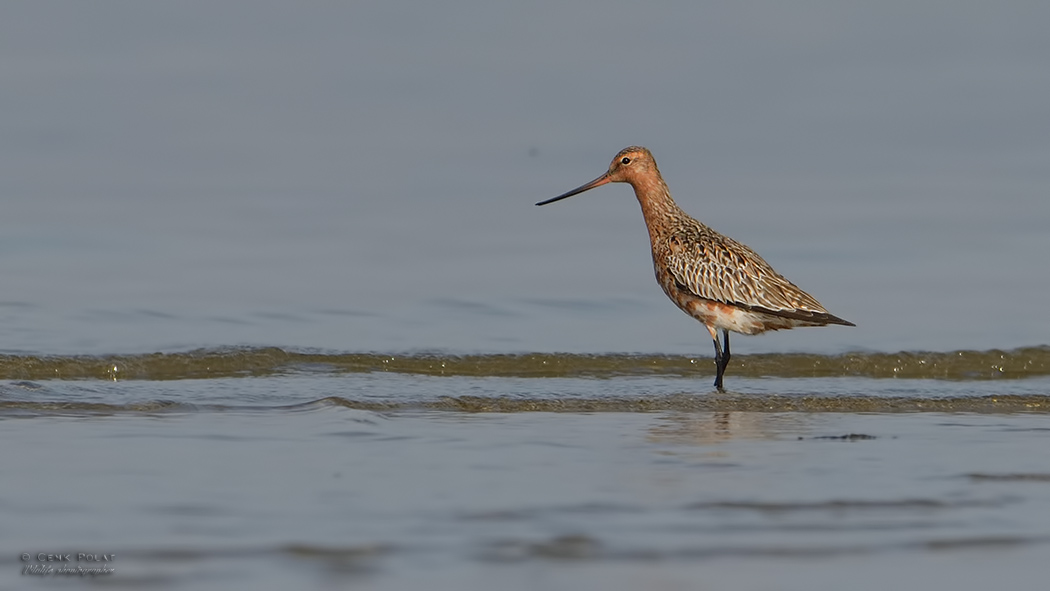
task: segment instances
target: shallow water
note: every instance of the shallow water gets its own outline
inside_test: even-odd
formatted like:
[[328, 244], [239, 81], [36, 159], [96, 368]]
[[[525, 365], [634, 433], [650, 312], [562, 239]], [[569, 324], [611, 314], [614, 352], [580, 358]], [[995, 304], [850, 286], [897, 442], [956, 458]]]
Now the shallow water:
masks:
[[[143, 588], [488, 588], [684, 588], [702, 584], [725, 588], [884, 588], [888, 585], [936, 584], [979, 590], [994, 580], [1019, 585], [1040, 579], [1050, 540], [1050, 464], [1043, 453], [1050, 407], [1050, 377], [973, 379], [731, 376], [727, 393], [712, 392], [710, 370], [683, 375], [675, 360], [644, 375], [615, 375], [623, 356], [567, 358], [558, 376], [518, 377], [537, 363], [529, 356], [473, 359], [472, 370], [441, 375], [437, 357], [400, 359], [403, 364], [435, 365], [424, 373], [346, 368], [347, 356], [285, 353], [274, 350], [225, 351], [221, 377], [199, 378], [193, 362], [219, 352], [188, 354], [180, 375], [169, 357], [159, 376], [139, 379], [47, 379], [8, 381], [0, 388], [0, 423], [5, 447], [20, 451], [0, 456], [5, 524], [0, 536], [0, 578], [5, 585], [54, 584], [92, 575], [26, 575], [18, 555], [48, 553], [115, 555], [95, 582]], [[73, 360], [52, 358], [47, 363], [65, 367]], [[479, 376], [486, 363], [503, 370]], [[278, 360], [263, 371], [259, 358]]]

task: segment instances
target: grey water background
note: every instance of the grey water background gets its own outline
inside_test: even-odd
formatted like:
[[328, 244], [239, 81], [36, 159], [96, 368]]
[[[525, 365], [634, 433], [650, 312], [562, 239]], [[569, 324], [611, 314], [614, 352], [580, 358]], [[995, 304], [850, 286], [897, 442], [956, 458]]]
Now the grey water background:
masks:
[[[0, 352], [17, 356], [140, 354], [235, 346], [387, 353], [624, 352], [710, 356], [707, 332], [668, 303], [653, 280], [645, 230], [629, 188], [611, 186], [546, 208], [532, 205], [598, 176], [618, 149], [637, 143], [652, 149], [678, 203], [701, 221], [747, 244], [857, 329], [802, 330], [734, 340], [734, 353], [1002, 349], [1048, 344], [1050, 157], [1048, 6], [1024, 2], [738, 3], [551, 3], [508, 5], [458, 1], [441, 3], [10, 3], [0, 9], [0, 328]], [[535, 399], [711, 395], [708, 376], [595, 379], [448, 378], [377, 374], [334, 376], [300, 374], [251, 379], [4, 382], [0, 400], [54, 406], [4, 411], [0, 540], [0, 576], [6, 589], [70, 585], [69, 580], [21, 575], [20, 553], [52, 550], [118, 552], [117, 573], [96, 583], [165, 588], [503, 588], [872, 588], [929, 583], [976, 589], [1038, 581], [1049, 553], [1044, 413], [913, 414], [700, 412], [494, 413], [349, 408], [345, 400], [426, 400], [467, 395]], [[1046, 396], [1046, 379], [988, 381], [733, 378], [726, 385], [754, 396]]]
[[553, 3], [515, 7], [466, 2], [434, 4], [70, 3], [5, 6], [0, 47], [2, 75], [0, 269], [4, 277], [2, 350], [57, 353], [105, 353], [215, 345], [255, 344], [360, 350], [651, 351], [709, 354], [707, 333], [666, 302], [652, 277], [646, 234], [630, 189], [620, 185], [541, 209], [531, 205], [598, 176], [618, 149], [633, 143], [651, 147], [679, 204], [697, 218], [753, 247], [788, 277], [863, 330], [809, 330], [738, 340], [739, 351], [1006, 348], [1047, 342], [1048, 169], [1049, 42], [1040, 26], [1047, 8], [1027, 3], [891, 3], [849, 8], [830, 3], [654, 4]]

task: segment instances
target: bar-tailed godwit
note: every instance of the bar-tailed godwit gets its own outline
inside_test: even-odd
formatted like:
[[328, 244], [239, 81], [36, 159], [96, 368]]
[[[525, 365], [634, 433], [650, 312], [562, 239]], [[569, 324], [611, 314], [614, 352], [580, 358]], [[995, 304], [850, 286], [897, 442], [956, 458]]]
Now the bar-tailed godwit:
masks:
[[[719, 233], [689, 216], [675, 203], [650, 151], [643, 147], [633, 146], [621, 150], [613, 160], [607, 172], [590, 182], [568, 192], [536, 204], [545, 205], [611, 182], [627, 182], [633, 187], [649, 231], [656, 278], [665, 293], [679, 308], [705, 325], [714, 341], [716, 368], [715, 388], [722, 389], [724, 373], [730, 359], [729, 331], [749, 335], [804, 326], [855, 325], [828, 312], [812, 297], [778, 273], [754, 251], [745, 245]], [[724, 345], [719, 343], [718, 330], [723, 334]]]

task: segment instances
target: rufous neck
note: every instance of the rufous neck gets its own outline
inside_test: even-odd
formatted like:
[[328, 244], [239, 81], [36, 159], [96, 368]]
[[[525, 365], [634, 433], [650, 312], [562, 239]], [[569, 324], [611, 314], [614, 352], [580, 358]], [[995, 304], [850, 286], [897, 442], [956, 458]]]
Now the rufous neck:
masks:
[[638, 179], [631, 183], [634, 189], [651, 236], [655, 240], [661, 230], [671, 227], [674, 220], [682, 215], [681, 210], [673, 199], [665, 182], [660, 177], [654, 178]]

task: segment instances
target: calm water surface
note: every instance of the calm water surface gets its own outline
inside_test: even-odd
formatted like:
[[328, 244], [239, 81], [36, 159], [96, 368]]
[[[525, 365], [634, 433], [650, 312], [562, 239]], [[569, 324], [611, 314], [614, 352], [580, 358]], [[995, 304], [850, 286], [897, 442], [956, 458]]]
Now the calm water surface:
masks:
[[[372, 371], [334, 374], [318, 367], [264, 377], [111, 381], [9, 381], [0, 388], [2, 438], [13, 452], [0, 456], [5, 524], [0, 537], [0, 579], [6, 587], [73, 585], [69, 575], [22, 575], [21, 553], [61, 553], [116, 554], [97, 584], [172, 589], [402, 588], [689, 588], [696, 587], [775, 589], [944, 585], [979, 590], [998, 580], [1020, 585], [1042, 580], [1050, 538], [1050, 463], [1041, 450], [1049, 433], [1050, 377], [964, 381], [855, 378], [734, 378], [732, 391], [720, 394], [707, 388], [710, 376], [548, 378], [418, 375]], [[875, 399], [898, 411], [859, 412]]]
[[808, 330], [737, 340], [734, 352], [1006, 349], [1050, 342], [1050, 307], [1039, 305], [1050, 292], [1047, 153], [1050, 41], [1040, 23], [1050, 21], [1050, 4], [965, 2], [957, 11], [899, 1], [829, 11], [823, 3], [683, 6], [578, 1], [545, 9], [478, 2], [259, 6], [246, 2], [130, 6], [105, 0], [62, 3], [61, 19], [48, 4], [20, 3], [0, 18], [0, 69], [7, 86], [0, 115], [0, 276], [0, 351], [60, 354], [106, 354], [241, 345], [391, 352], [421, 350], [709, 353], [707, 332], [668, 303], [653, 279], [646, 232], [630, 189], [619, 185], [546, 208], [532, 205], [598, 176], [619, 149], [635, 143], [651, 148], [680, 206], [700, 220], [752, 247], [782, 273], [859, 329]]
[[[695, 589], [1032, 588], [1045, 580], [1050, 549], [1050, 461], [1046, 455], [1050, 327], [1048, 136], [1050, 3], [898, 1], [834, 7], [821, 2], [701, 4], [606, 2], [504, 5], [468, 0], [433, 3], [98, 2], [12, 3], [0, 19], [0, 445], [0, 589], [70, 588], [91, 576], [21, 574], [43, 554], [117, 554], [99, 585], [141, 589]], [[654, 281], [642, 217], [627, 187], [610, 187], [553, 207], [532, 206], [599, 175], [615, 152], [631, 143], [651, 147], [680, 206], [704, 222], [745, 243], [857, 329], [812, 329], [734, 341], [726, 394], [711, 392], [711, 345], [705, 330], [668, 303]]]

